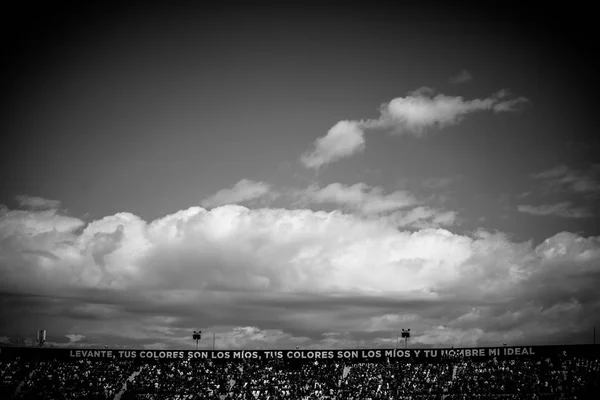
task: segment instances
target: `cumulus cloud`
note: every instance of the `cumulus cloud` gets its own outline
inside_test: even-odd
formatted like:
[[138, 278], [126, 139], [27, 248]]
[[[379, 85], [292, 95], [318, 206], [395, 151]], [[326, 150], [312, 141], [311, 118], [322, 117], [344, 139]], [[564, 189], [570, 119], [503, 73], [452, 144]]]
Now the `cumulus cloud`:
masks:
[[[136, 347], [194, 348], [189, 333], [195, 329], [216, 333], [218, 347], [278, 347], [301, 343], [303, 347], [386, 346], [399, 321], [411, 322], [414, 343], [463, 345], [495, 343], [507, 337], [526, 343], [572, 341], [599, 320], [600, 300], [597, 290], [600, 279], [600, 238], [561, 233], [534, 247], [531, 242], [512, 242], [506, 235], [482, 230], [460, 236], [442, 228], [399, 229], [384, 219], [334, 211], [329, 213], [300, 209], [254, 209], [229, 205], [209, 210], [196, 206], [150, 222], [128, 213], [114, 214], [86, 225], [63, 214], [37, 210], [6, 210], [0, 217], [0, 321], [0, 337], [31, 331], [42, 325], [52, 335], [84, 335], [86, 342]], [[36, 321], [31, 323], [20, 317], [36, 311]], [[212, 347], [210, 334], [201, 346]]]
[[414, 205], [419, 202], [414, 196], [405, 191], [395, 191], [386, 195], [381, 187], [371, 187], [363, 183], [359, 183], [348, 186], [338, 183], [333, 183], [323, 188], [319, 188], [315, 186], [310, 187], [302, 192], [303, 198], [309, 202], [318, 203], [326, 203], [335, 204], [349, 209], [358, 211], [364, 214], [375, 214], [392, 211]]
[[329, 204], [372, 220], [377, 220], [383, 223], [388, 223], [395, 227], [416, 228], [429, 228], [455, 225], [457, 219], [457, 213], [453, 211], [445, 211], [423, 206], [417, 206], [423, 202], [407, 191], [399, 190], [386, 194], [381, 187], [371, 187], [363, 183], [359, 183], [352, 185], [345, 185], [338, 183], [334, 183], [322, 188], [314, 185], [302, 191], [297, 192], [296, 195], [299, 199], [298, 204], [302, 205], [315, 204]]
[[316, 169], [333, 162], [350, 156], [365, 149], [365, 130], [382, 129], [389, 130], [396, 135], [409, 134], [419, 137], [424, 135], [427, 130], [434, 128], [441, 129], [458, 123], [468, 115], [476, 112], [491, 111], [496, 113], [517, 111], [519, 104], [529, 102], [525, 97], [511, 99], [508, 90], [502, 90], [489, 97], [482, 99], [466, 100], [459, 96], [435, 95], [435, 91], [427, 86], [411, 92], [406, 96], [396, 98], [380, 106], [380, 117], [376, 119], [356, 121], [348, 120], [340, 121], [329, 130], [326, 135], [317, 139], [314, 144], [314, 149], [303, 155], [301, 160], [306, 168]]
[[541, 172], [531, 174], [530, 178], [542, 181], [543, 189], [546, 193], [568, 192], [586, 195], [594, 197], [600, 194], [600, 164], [593, 164], [585, 169], [575, 169], [563, 164]]
[[449, 79], [450, 83], [455, 84], [459, 84], [468, 82], [472, 80], [473, 78], [471, 74], [466, 70], [462, 70], [461, 72], [456, 75], [453, 76]]
[[242, 179], [231, 188], [221, 190], [203, 200], [200, 204], [204, 207], [215, 207], [228, 204], [236, 204], [258, 199], [270, 193], [271, 189], [270, 185], [263, 182], [258, 182], [246, 179]]
[[326, 135], [320, 138], [315, 141], [315, 149], [312, 151], [303, 155], [301, 160], [307, 168], [318, 168], [324, 165], [352, 155], [365, 149], [364, 129], [358, 121], [340, 121], [330, 129]]
[[24, 208], [33, 209], [59, 209], [61, 202], [57, 200], [51, 200], [40, 197], [34, 196], [23, 195], [19, 195], [15, 197], [20, 207]]
[[37, 211], [11, 210], [5, 207], [0, 207], [0, 218], [2, 219], [3, 227], [1, 234], [6, 240], [15, 239], [20, 235], [38, 235], [44, 233], [50, 234], [55, 231], [58, 233], [67, 233], [75, 231], [84, 225], [84, 222], [76, 218], [65, 216], [61, 214], [56, 210], [41, 210]]
[[518, 211], [539, 216], [553, 216], [569, 218], [587, 218], [593, 216], [592, 212], [585, 208], [579, 207], [580, 208], [575, 207], [569, 202], [562, 202], [554, 204], [547, 204], [534, 206], [530, 205], [518, 205]]

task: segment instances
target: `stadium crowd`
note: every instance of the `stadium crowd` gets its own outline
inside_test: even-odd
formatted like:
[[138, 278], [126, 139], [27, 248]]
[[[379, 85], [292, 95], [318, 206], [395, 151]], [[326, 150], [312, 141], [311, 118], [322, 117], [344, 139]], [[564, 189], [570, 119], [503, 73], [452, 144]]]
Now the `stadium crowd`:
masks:
[[199, 360], [153, 360], [144, 364], [128, 360], [92, 361], [88, 359], [28, 362], [16, 360], [0, 362], [1, 398], [69, 400], [73, 399], [160, 400], [207, 399], [272, 400], [278, 399], [295, 400], [373, 400], [438, 399], [442, 400], [467, 399], [600, 399], [600, 359], [562, 357], [541, 359], [525, 358], [478, 361], [455, 358], [437, 362], [382, 361], [378, 362], [327, 360], [305, 362], [276, 359], [225, 361]]
[[47, 361], [40, 361], [33, 364], [25, 363], [25, 375], [21, 383], [12, 393], [16, 399], [45, 399], [68, 400], [86, 399], [103, 400], [113, 399], [123, 385], [125, 379], [131, 375], [135, 367], [131, 362], [123, 361], [95, 361], [82, 359], [70, 361], [57, 360]]
[[0, 362], [0, 399], [9, 399], [15, 392], [20, 383], [26, 378], [31, 368], [31, 364], [26, 362], [21, 362], [19, 359], [15, 360]]

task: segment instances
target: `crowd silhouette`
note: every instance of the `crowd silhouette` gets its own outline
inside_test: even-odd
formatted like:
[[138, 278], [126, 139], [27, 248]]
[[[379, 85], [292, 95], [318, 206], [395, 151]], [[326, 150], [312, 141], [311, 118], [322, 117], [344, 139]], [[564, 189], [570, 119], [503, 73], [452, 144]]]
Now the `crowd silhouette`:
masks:
[[80, 399], [155, 400], [211, 399], [268, 400], [280, 399], [293, 400], [331, 400], [462, 399], [600, 399], [600, 360], [596, 358], [564, 357], [540, 359], [533, 358], [474, 360], [455, 357], [436, 362], [419, 362], [388, 360], [375, 362], [340, 360], [297, 361], [280, 359], [222, 361], [204, 360], [152, 360], [142, 363], [129, 360], [51, 360], [35, 361], [18, 359], [0, 362], [0, 395], [2, 399], [45, 399], [68, 400]]

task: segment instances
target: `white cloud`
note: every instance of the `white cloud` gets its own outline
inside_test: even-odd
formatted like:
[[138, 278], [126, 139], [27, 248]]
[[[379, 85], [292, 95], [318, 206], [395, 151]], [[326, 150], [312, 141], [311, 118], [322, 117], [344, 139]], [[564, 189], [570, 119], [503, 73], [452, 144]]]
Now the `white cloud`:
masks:
[[396, 191], [385, 195], [383, 189], [379, 187], [370, 187], [363, 183], [359, 183], [349, 186], [338, 183], [333, 183], [323, 188], [319, 188], [314, 186], [310, 187], [301, 193], [305, 200], [316, 203], [326, 203], [335, 204], [349, 209], [358, 211], [364, 214], [375, 214], [392, 211], [414, 205], [420, 202], [414, 196], [405, 191]]
[[49, 233], [54, 231], [61, 232], [71, 232], [83, 226], [83, 222], [77, 218], [65, 216], [60, 214], [55, 210], [41, 211], [31, 212], [19, 210], [6, 211], [6, 212], [0, 211], [0, 218], [2, 218], [8, 233], [11, 228], [22, 230], [25, 233]]
[[553, 216], [569, 218], [588, 218], [594, 216], [587, 208], [575, 207], [569, 202], [559, 202], [561, 203], [539, 205], [535, 206], [529, 205], [518, 205], [518, 211], [521, 212], [541, 216]]
[[304, 165], [308, 168], [318, 168], [322, 166], [354, 154], [364, 149], [365, 145], [364, 132], [359, 122], [353, 121], [340, 121], [330, 129], [326, 135], [320, 138], [315, 141], [315, 149], [311, 152], [304, 154], [301, 159]]
[[299, 204], [332, 204], [370, 219], [388, 223], [395, 227], [428, 228], [455, 225], [457, 218], [456, 212], [438, 210], [424, 206], [414, 207], [422, 202], [409, 192], [400, 190], [385, 194], [383, 189], [379, 187], [371, 187], [363, 183], [359, 183], [352, 185], [345, 185], [338, 183], [334, 183], [322, 188], [312, 186], [296, 194], [300, 199]]
[[455, 84], [459, 84], [468, 82], [472, 80], [473, 78], [471, 74], [466, 70], [462, 70], [461, 72], [454, 76], [453, 76], [449, 79], [450, 83]]
[[339, 122], [331, 128], [325, 136], [318, 138], [315, 142], [314, 149], [302, 156], [301, 160], [306, 168], [316, 169], [333, 162], [350, 156], [365, 149], [365, 131], [369, 129], [387, 129], [396, 134], [411, 134], [418, 137], [423, 135], [427, 129], [436, 128], [441, 129], [458, 123], [469, 114], [482, 111], [507, 112], [516, 111], [518, 104], [528, 102], [527, 98], [506, 99], [509, 95], [506, 90], [502, 90], [487, 98], [483, 99], [465, 100], [459, 96], [454, 97], [440, 94], [434, 96], [434, 90], [426, 86], [409, 93], [406, 97], [398, 97], [380, 107], [380, 118], [373, 120], [355, 121], [347, 120]]
[[434, 97], [428, 93], [421, 91], [415, 91], [408, 96], [394, 99], [381, 107], [381, 118], [372, 125], [394, 128], [396, 134], [412, 134], [416, 136], [422, 136], [427, 128], [437, 128], [441, 129], [458, 123], [467, 115], [475, 112], [488, 111], [501, 112], [516, 111], [515, 105], [529, 101], [523, 97], [511, 100], [503, 100], [508, 95], [504, 90], [484, 99], [465, 100], [460, 96], [448, 96], [439, 94]]
[[24, 195], [19, 195], [15, 198], [19, 205], [24, 208], [35, 209], [59, 209], [61, 202], [57, 200], [51, 200], [40, 197]]
[[[2, 300], [0, 336], [25, 330], [17, 316], [36, 310], [39, 323], [55, 335], [69, 335], [76, 332], [91, 342], [138, 346], [151, 343], [172, 347], [195, 346], [189, 335], [191, 329], [214, 330], [220, 337], [216, 345], [276, 347], [300, 342], [307, 347], [374, 344], [391, 335], [373, 329], [392, 330], [392, 324], [410, 317], [414, 344], [480, 344], [506, 337], [531, 342], [548, 339], [548, 332], [560, 332], [559, 326], [588, 327], [600, 308], [600, 297], [597, 292], [600, 276], [600, 238], [561, 233], [534, 247], [531, 242], [514, 243], [504, 234], [479, 231], [463, 236], [436, 227], [403, 232], [387, 220], [342, 213], [263, 208], [254, 210], [230, 205], [209, 210], [195, 207], [149, 222], [129, 213], [119, 213], [86, 225], [56, 213], [49, 219], [46, 211], [8, 211], [0, 216], [0, 294]], [[536, 316], [534, 325], [530, 314], [537, 309], [549, 310]], [[422, 208], [420, 217], [434, 213]], [[51, 224], [62, 229], [48, 229]], [[45, 252], [54, 257], [40, 257]]]
[[246, 179], [242, 179], [229, 189], [224, 189], [205, 199], [201, 203], [202, 206], [207, 207], [215, 207], [228, 204], [236, 204], [260, 198], [271, 192], [271, 186], [263, 182], [258, 182]]
[[68, 334], [64, 336], [69, 339], [69, 343], [75, 343], [79, 342], [84, 339], [85, 339], [85, 337], [84, 335], [74, 334]]

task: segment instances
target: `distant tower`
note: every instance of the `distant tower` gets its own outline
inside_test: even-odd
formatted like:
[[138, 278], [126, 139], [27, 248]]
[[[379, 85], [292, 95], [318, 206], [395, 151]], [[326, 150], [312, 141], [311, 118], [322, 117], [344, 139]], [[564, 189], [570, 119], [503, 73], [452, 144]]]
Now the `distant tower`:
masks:
[[402, 333], [401, 334], [402, 338], [404, 338], [405, 344], [405, 350], [407, 347], [407, 342], [410, 337], [410, 329], [404, 330], [406, 329], [402, 329]]
[[201, 332], [203, 331], [193, 331], [193, 340], [197, 341], [196, 342], [196, 350], [198, 350], [198, 341], [201, 340]]
[[45, 347], [46, 337], [46, 330], [38, 330], [37, 333], [37, 338], [38, 346], [36, 347], [40, 348]]

